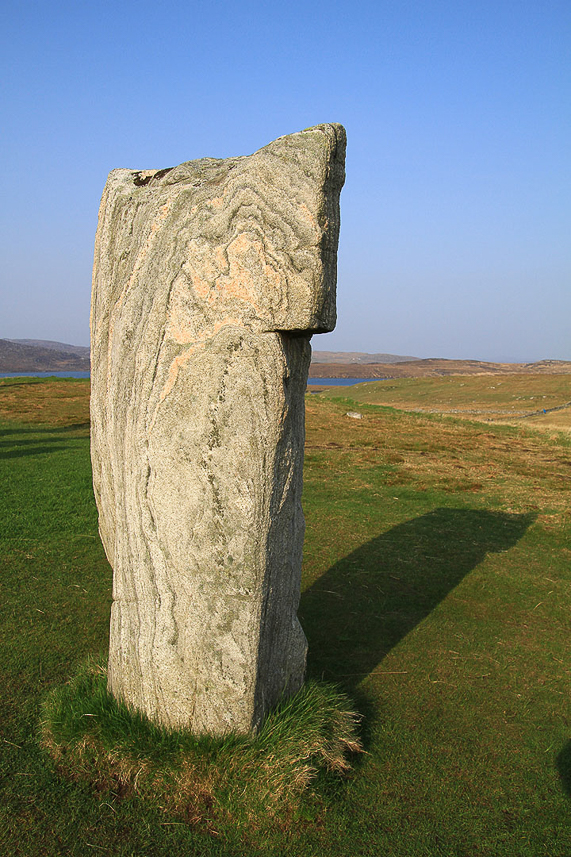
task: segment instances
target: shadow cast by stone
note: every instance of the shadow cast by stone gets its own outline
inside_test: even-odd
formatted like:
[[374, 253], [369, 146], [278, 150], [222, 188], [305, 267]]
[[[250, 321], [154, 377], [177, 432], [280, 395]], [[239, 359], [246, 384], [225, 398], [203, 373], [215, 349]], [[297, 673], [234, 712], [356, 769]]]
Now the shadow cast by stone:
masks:
[[42, 383], [44, 379], [39, 378], [36, 380], [22, 381], [18, 381], [14, 383], [5, 383], [11, 379], [2, 379], [4, 383], [0, 383], [0, 394], [3, 392], [9, 392], [17, 387], [21, 387], [34, 385]]
[[[69, 441], [77, 441], [84, 442], [87, 438], [74, 433], [89, 426], [89, 423], [56, 428], [4, 430], [0, 430], [0, 459], [10, 459], [69, 450]], [[34, 436], [22, 438], [22, 433], [27, 433]]]
[[43, 455], [61, 451], [66, 451], [69, 447], [60, 445], [56, 445], [46, 446], [33, 446], [20, 449], [21, 448], [5, 450], [0, 450], [0, 459], [12, 459], [38, 455]]
[[571, 798], [571, 741], [568, 741], [567, 743], [559, 753], [556, 759], [556, 765], [559, 775], [562, 787], [566, 794]]
[[336, 682], [352, 693], [361, 680], [375, 669], [389, 651], [436, 607], [489, 552], [502, 552], [515, 545], [536, 517], [532, 514], [521, 515], [475, 510], [441, 508], [397, 526], [368, 542], [337, 563], [318, 579], [302, 596], [299, 615], [309, 643], [308, 674]]
[[[56, 427], [50, 426], [45, 427], [41, 426], [27, 427], [13, 427], [0, 429], [0, 437], [17, 436], [24, 434], [30, 434], [34, 435], [43, 434], [55, 435], [56, 434], [66, 434], [89, 429], [91, 424], [87, 421], [69, 425]], [[34, 441], [25, 441], [29, 443]]]

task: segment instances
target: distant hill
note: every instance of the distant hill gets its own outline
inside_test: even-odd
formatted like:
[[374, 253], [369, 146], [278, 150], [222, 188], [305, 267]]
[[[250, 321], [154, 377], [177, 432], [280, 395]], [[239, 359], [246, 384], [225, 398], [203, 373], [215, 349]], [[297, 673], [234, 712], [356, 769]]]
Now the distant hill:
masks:
[[55, 341], [44, 340], [24, 339], [9, 339], [7, 341], [22, 345], [26, 345], [73, 354], [83, 357], [90, 358], [90, 350], [89, 346], [82, 346], [72, 345]]
[[[69, 346], [62, 343], [36, 341], [32, 340], [12, 340], [0, 339], [0, 372], [33, 372], [56, 371], [90, 371], [89, 349], [82, 346]], [[31, 342], [39, 344], [27, 344]]]
[[312, 354], [312, 363], [319, 364], [329, 363], [340, 364], [391, 364], [417, 360], [418, 358], [410, 356], [402, 356], [384, 353], [377, 353], [373, 354], [360, 352], [345, 352], [323, 351], [314, 350]]
[[[534, 374], [571, 374], [571, 362], [547, 359], [533, 363], [495, 363], [473, 360], [455, 360], [436, 358], [424, 359], [388, 354], [371, 354], [360, 352], [342, 352], [314, 351], [309, 373], [310, 378], [389, 378], [452, 375], [503, 374], [521, 373]], [[90, 371], [90, 351], [88, 347], [50, 341], [25, 339], [19, 340], [0, 339], [0, 372]]]
[[461, 360], [430, 358], [394, 363], [347, 363], [349, 362], [311, 364], [309, 375], [311, 384], [311, 378], [388, 378], [415, 377], [432, 377], [449, 375], [508, 374], [571, 374], [571, 361], [544, 360], [533, 363], [495, 363], [473, 360]]

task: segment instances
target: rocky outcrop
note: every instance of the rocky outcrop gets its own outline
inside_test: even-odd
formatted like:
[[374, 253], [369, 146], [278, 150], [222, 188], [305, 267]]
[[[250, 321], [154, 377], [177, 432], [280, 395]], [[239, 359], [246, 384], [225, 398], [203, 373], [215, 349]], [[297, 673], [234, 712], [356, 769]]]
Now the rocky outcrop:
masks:
[[340, 125], [323, 125], [278, 139], [249, 157], [190, 161], [172, 169], [139, 171], [114, 170], [108, 178], [101, 204], [95, 251], [92, 306], [92, 462], [102, 541], [114, 572], [108, 685], [114, 695], [163, 725], [218, 733], [254, 730], [282, 693], [294, 693], [303, 682], [306, 642], [297, 618], [304, 525], [301, 503], [305, 389], [310, 358], [310, 335], [334, 328], [339, 195], [344, 179], [345, 133]]

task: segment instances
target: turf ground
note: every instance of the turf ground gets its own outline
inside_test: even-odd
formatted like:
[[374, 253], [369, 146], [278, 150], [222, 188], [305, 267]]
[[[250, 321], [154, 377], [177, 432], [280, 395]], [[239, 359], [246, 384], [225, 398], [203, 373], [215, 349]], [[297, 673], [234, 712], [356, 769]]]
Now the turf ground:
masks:
[[[222, 821], [210, 829], [191, 825], [150, 801], [69, 781], [38, 744], [40, 707], [50, 689], [64, 682], [88, 655], [97, 655], [107, 647], [111, 573], [100, 544], [90, 479], [87, 382], [19, 380], [0, 383], [1, 660], [0, 852], [7, 855], [261, 855], [386, 855], [390, 857], [569, 857], [571, 850], [571, 671], [570, 656], [571, 522], [569, 508], [571, 441], [567, 433], [412, 412], [412, 407], [432, 408], [434, 398], [381, 405], [364, 401], [358, 390], [308, 396], [304, 505], [307, 524], [300, 617], [309, 641], [308, 675], [338, 683], [363, 715], [362, 734], [367, 753], [356, 759], [352, 776], [320, 794], [317, 814], [268, 829], [253, 822], [241, 827]], [[361, 420], [345, 416], [349, 410], [361, 412]], [[535, 388], [517, 394], [536, 397]]]

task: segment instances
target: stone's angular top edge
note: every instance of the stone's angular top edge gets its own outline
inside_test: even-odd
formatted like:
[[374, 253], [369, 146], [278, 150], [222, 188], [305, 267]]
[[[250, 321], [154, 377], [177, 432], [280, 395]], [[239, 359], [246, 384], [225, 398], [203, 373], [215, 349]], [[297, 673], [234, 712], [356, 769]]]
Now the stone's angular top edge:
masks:
[[183, 176], [177, 177], [177, 172], [189, 168], [198, 166], [214, 168], [218, 165], [232, 166], [276, 145], [283, 141], [287, 141], [291, 144], [298, 138], [301, 145], [304, 136], [318, 132], [322, 132], [325, 137], [335, 137], [335, 148], [344, 153], [346, 145], [346, 132], [344, 126], [339, 123], [323, 123], [289, 134], [280, 136], [248, 155], [236, 156], [230, 156], [226, 158], [215, 158], [207, 156], [183, 162], [175, 166], [167, 168], [147, 169], [115, 168], [108, 175], [107, 182], [126, 181], [138, 187], [143, 187], [151, 184], [155, 186], [160, 183], [169, 184], [176, 184]]
[[297, 133], [304, 133], [310, 131], [325, 129], [334, 129], [336, 133], [346, 136], [346, 131], [344, 127], [341, 123], [320, 123], [320, 124], [306, 128]]
[[284, 145], [290, 148], [297, 145], [301, 148], [308, 147], [310, 138], [313, 143], [321, 137], [323, 145], [332, 153], [334, 158], [344, 160], [346, 147], [346, 130], [340, 123], [324, 123], [309, 127], [300, 131], [278, 137], [255, 152], [249, 157], [253, 157], [266, 151], [270, 151]]
[[[280, 136], [267, 145], [271, 145], [281, 140], [292, 139], [316, 132], [322, 132], [327, 135], [334, 135], [338, 142], [346, 143], [346, 131], [343, 125], [339, 123], [322, 123], [290, 134]], [[262, 149], [267, 147], [265, 145]]]

